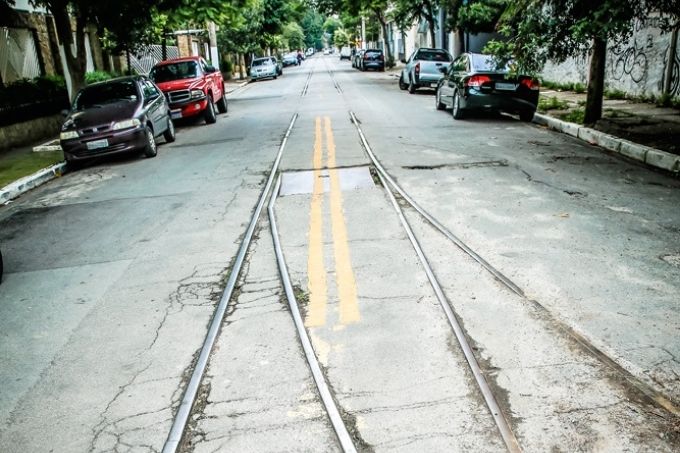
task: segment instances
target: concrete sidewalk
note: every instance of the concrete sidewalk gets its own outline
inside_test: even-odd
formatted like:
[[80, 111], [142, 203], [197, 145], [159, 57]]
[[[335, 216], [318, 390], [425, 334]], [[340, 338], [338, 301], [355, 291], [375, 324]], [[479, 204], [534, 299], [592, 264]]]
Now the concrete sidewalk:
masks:
[[[58, 144], [58, 137], [47, 141], [10, 149], [0, 153], [0, 169], [17, 162], [27, 162], [27, 166], [31, 165], [31, 161], [41, 161], [50, 160], [54, 163], [27, 175], [17, 179], [0, 188], [0, 204], [5, 204], [18, 197], [22, 194], [42, 184], [62, 175], [68, 171], [67, 165], [63, 160], [63, 155]], [[246, 85], [249, 81], [234, 80], [225, 82], [225, 89], [228, 95]]]

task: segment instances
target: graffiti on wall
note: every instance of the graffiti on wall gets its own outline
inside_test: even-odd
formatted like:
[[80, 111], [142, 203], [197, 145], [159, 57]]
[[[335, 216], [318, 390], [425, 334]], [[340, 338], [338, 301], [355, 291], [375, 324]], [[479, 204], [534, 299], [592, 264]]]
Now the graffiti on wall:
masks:
[[636, 39], [632, 41], [627, 48], [613, 47], [609, 49], [611, 76], [614, 80], [621, 81], [624, 77], [629, 76], [635, 83], [639, 83], [647, 79], [648, 65], [648, 61], [645, 47], [649, 48], [653, 48], [653, 41], [648, 40], [647, 46], [639, 45]]

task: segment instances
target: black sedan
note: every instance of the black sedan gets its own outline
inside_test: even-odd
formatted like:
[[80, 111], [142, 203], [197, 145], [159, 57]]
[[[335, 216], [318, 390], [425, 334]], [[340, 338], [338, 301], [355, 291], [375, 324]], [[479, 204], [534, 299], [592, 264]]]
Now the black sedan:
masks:
[[537, 79], [527, 76], [510, 74], [509, 68], [498, 68], [495, 59], [488, 55], [469, 53], [465, 53], [458, 56], [445, 72], [437, 87], [435, 102], [438, 110], [451, 108], [455, 120], [462, 119], [467, 111], [475, 110], [502, 111], [513, 113], [517, 113], [522, 121], [531, 121], [536, 110], [539, 94], [539, 83]]
[[163, 135], [167, 143], [175, 140], [175, 131], [166, 99], [156, 85], [145, 76], [129, 76], [90, 85], [82, 89], [77, 95], [61, 129], [60, 142], [66, 161], [73, 165], [95, 157], [140, 151], [147, 157], [154, 157], [157, 153], [156, 137]]

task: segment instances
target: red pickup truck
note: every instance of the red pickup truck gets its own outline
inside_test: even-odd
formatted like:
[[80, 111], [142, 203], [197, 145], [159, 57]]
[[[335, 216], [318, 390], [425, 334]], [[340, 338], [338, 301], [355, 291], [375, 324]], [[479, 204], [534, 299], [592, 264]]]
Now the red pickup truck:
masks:
[[193, 56], [162, 61], [155, 65], [150, 72], [149, 76], [163, 92], [167, 97], [173, 119], [202, 115], [206, 123], [211, 124], [216, 122], [215, 104], [219, 113], [227, 113], [227, 102], [222, 74], [209, 64], [200, 56]]

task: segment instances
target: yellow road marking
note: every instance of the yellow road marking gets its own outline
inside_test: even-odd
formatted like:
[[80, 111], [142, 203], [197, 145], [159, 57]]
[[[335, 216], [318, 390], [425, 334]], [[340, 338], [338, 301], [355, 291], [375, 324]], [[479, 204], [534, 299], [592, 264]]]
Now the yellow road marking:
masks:
[[309, 305], [305, 324], [310, 327], [316, 327], [324, 325], [326, 321], [327, 293], [326, 271], [325, 267], [323, 245], [323, 222], [322, 213], [324, 192], [323, 187], [323, 181], [321, 177], [321, 170], [323, 161], [321, 118], [316, 118], [315, 138], [313, 162], [314, 173], [313, 192], [311, 202], [309, 236], [308, 275]]
[[336, 282], [338, 287], [340, 324], [348, 324], [357, 322], [360, 318], [357, 299], [355, 278], [351, 264], [345, 220], [343, 209], [343, 203], [338, 171], [333, 167], [336, 167], [335, 145], [329, 117], [325, 117], [326, 142], [328, 153], [328, 162], [330, 181], [330, 204], [336, 275]]

